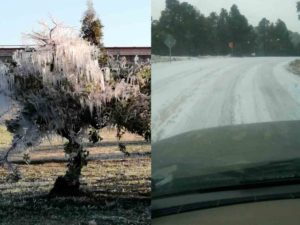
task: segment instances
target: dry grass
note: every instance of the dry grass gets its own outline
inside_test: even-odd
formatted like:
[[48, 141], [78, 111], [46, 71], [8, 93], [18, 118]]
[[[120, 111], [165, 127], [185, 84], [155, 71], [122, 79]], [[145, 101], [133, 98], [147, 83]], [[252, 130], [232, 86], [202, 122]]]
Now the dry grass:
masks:
[[[0, 167], [0, 224], [71, 224], [88, 224], [92, 222], [105, 225], [108, 224], [150, 224], [151, 162], [150, 156], [142, 154], [138, 157], [126, 157], [118, 149], [115, 136], [115, 131], [107, 130], [101, 134], [106, 142], [103, 146], [88, 147], [92, 161], [89, 161], [87, 166], [83, 168], [81, 179], [81, 189], [86, 193], [86, 197], [68, 198], [61, 198], [49, 199], [45, 198], [51, 189], [57, 177], [64, 174], [66, 170], [66, 162], [50, 162], [54, 159], [63, 159], [65, 156], [61, 144], [64, 141], [59, 138], [53, 142], [57, 145], [49, 148], [49, 143], [45, 142], [41, 147], [32, 151], [31, 156], [31, 160], [40, 163], [27, 165], [25, 164], [17, 165], [22, 176], [21, 180], [12, 183], [7, 181], [9, 173], [6, 169]], [[127, 151], [132, 154], [136, 154], [150, 152], [151, 148], [150, 144], [142, 143], [142, 138], [132, 134], [127, 134], [123, 137], [123, 141], [131, 141], [136, 142], [127, 146]], [[5, 129], [0, 129], [0, 142], [2, 146], [8, 145], [10, 136]], [[16, 153], [10, 159], [22, 161], [23, 153]], [[98, 160], [103, 156], [114, 156], [118, 157], [108, 160]]]
[[[30, 152], [30, 159], [32, 163], [55, 162], [62, 162], [68, 160], [68, 156], [65, 154], [62, 146], [57, 146], [59, 147], [54, 146], [49, 149], [48, 145], [46, 149], [37, 149]], [[114, 141], [111, 146], [109, 145], [90, 147], [85, 148], [89, 151], [88, 161], [90, 159], [111, 159], [124, 158], [124, 153], [120, 152], [118, 147]], [[135, 155], [140, 154], [151, 153], [151, 148], [150, 144], [141, 143], [141, 144], [137, 143], [137, 144], [126, 145], [126, 151], [130, 153]], [[23, 152], [16, 152], [9, 157], [10, 161], [21, 163], [25, 163], [23, 159]]]
[[12, 134], [8, 132], [5, 126], [4, 125], [0, 125], [0, 150], [2, 146], [3, 147], [6, 147], [10, 145], [12, 138]]
[[[12, 134], [8, 132], [5, 126], [4, 125], [0, 125], [0, 149], [4, 149], [8, 147], [11, 143], [12, 138]], [[112, 128], [105, 128], [101, 130], [100, 135], [102, 137], [104, 142], [117, 142], [118, 140], [116, 136], [116, 129]], [[63, 145], [67, 140], [62, 138], [58, 136], [52, 136], [50, 140], [46, 138], [43, 141], [40, 146], [39, 146], [34, 149], [40, 149], [41, 146], [58, 145]], [[122, 141], [144, 141], [143, 137], [142, 137], [138, 135], [127, 132], [122, 136]]]
[[[92, 161], [88, 163], [88, 166], [83, 169], [81, 180], [83, 190], [87, 192], [93, 192], [94, 195], [98, 197], [122, 197], [126, 198], [130, 197], [135, 198], [145, 198], [150, 197], [150, 166], [151, 162], [150, 158], [143, 158], [141, 159], [127, 159], [119, 160], [97, 161]], [[66, 163], [44, 163], [46, 164], [26, 165], [20, 165], [19, 169], [22, 175], [22, 179], [15, 183], [9, 183], [5, 180], [9, 172], [5, 168], [0, 168], [0, 192], [1, 197], [21, 197], [27, 196], [30, 197], [48, 194], [53, 185], [57, 176], [64, 174], [66, 169]]]
[[292, 61], [288, 66], [288, 70], [297, 75], [300, 75], [300, 60], [297, 59], [297, 60]]
[[9, 183], [5, 180], [9, 172], [1, 167], [0, 172], [0, 218], [4, 218], [2, 224], [88, 224], [88, 221], [96, 221], [97, 224], [150, 224], [150, 203], [151, 183], [150, 179], [151, 171], [151, 159], [147, 157], [136, 159], [128, 158], [117, 160], [93, 161], [89, 162], [87, 167], [83, 168], [81, 180], [81, 188], [86, 193], [86, 197], [78, 198], [65, 198], [47, 199], [40, 196], [46, 196], [49, 192], [53, 185], [57, 176], [64, 174], [66, 169], [66, 163], [50, 163], [31, 165], [20, 165], [19, 168], [22, 175], [22, 179], [15, 183]]

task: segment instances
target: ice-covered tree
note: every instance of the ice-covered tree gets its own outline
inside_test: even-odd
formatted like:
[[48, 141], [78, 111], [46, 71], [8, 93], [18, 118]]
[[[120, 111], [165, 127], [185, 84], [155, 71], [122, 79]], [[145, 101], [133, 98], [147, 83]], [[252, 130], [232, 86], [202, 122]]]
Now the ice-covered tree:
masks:
[[[52, 191], [53, 194], [73, 194], [79, 191], [79, 179], [82, 167], [86, 165], [88, 153], [82, 146], [82, 139], [86, 134], [87, 129], [92, 128], [98, 130], [107, 125], [117, 125], [121, 128], [127, 125], [130, 130], [147, 137], [150, 129], [150, 110], [149, 95], [142, 89], [145, 78], [141, 78], [146, 68], [139, 64], [130, 69], [124, 77], [120, 77], [120, 70], [112, 78], [105, 77], [98, 63], [99, 49], [80, 37], [74, 30], [54, 21], [51, 27], [41, 22], [42, 30], [39, 32], [33, 32], [27, 36], [38, 46], [32, 51], [17, 51], [13, 57], [15, 63], [9, 69], [2, 67], [2, 81], [4, 77], [6, 85], [1, 88], [22, 106], [17, 118], [7, 122], [8, 130], [14, 134], [12, 146], [2, 158], [2, 163], [7, 163], [8, 154], [12, 151], [23, 150], [39, 144], [43, 138], [53, 134], [57, 134], [69, 140], [64, 148], [69, 157], [68, 169], [64, 176], [58, 178]], [[128, 122], [135, 118], [145, 118], [146, 127], [139, 128], [139, 124], [131, 127], [126, 124], [120, 124], [116, 117], [122, 113], [128, 117]], [[131, 105], [130, 112], [126, 111], [118, 112], [116, 107], [119, 103]], [[91, 132], [90, 140], [96, 142], [99, 138], [96, 132]], [[106, 116], [106, 112], [115, 112], [114, 116]]]

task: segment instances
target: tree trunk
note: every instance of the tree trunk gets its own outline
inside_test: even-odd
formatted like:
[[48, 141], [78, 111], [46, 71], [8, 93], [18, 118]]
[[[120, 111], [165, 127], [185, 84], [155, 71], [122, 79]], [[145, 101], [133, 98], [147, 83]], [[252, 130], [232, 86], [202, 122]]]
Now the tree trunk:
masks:
[[68, 168], [65, 175], [63, 176], [59, 176], [56, 180], [53, 188], [50, 192], [49, 194], [51, 197], [60, 196], [77, 196], [83, 194], [80, 190], [80, 181], [79, 179], [81, 174], [81, 170], [83, 166], [87, 165], [87, 161], [86, 159], [88, 155], [88, 152], [84, 150], [83, 149], [81, 145], [75, 142], [73, 143], [69, 142], [69, 143], [70, 144], [66, 145], [65, 149], [67, 152], [66, 148], [68, 148], [69, 154], [74, 156], [70, 158], [68, 165], [67, 164]]

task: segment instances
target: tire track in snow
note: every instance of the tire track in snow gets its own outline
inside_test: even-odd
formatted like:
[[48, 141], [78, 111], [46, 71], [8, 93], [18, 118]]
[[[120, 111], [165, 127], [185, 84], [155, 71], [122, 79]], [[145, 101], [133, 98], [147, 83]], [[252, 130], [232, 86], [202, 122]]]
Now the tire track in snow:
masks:
[[[300, 85], [296, 94], [294, 85], [300, 82], [300, 78], [296, 79], [293, 75], [285, 71], [284, 64], [285, 65], [294, 58], [262, 58], [224, 58], [223, 60], [211, 58], [201, 60], [202, 69], [198, 71], [196, 66], [195, 75], [191, 69], [186, 77], [182, 70], [173, 83], [168, 83], [165, 88], [158, 91], [153, 86], [153, 93], [158, 96], [153, 99], [156, 106], [153, 109], [154, 120], [153, 121], [153, 136], [157, 136], [161, 135], [160, 139], [190, 130], [220, 126], [247, 123], [253, 123], [296, 119], [300, 119]], [[178, 88], [177, 92], [171, 89]], [[299, 96], [299, 101], [296, 101], [297, 96]], [[166, 77], [172, 77], [171, 73]], [[163, 115], [163, 119], [157, 119]], [[158, 69], [155, 73], [159, 73]]]
[[[184, 93], [179, 93], [176, 97], [172, 98], [170, 103], [165, 105], [157, 114], [160, 116], [160, 119], [156, 118], [153, 120], [154, 140], [159, 138], [159, 136], [165, 136], [163, 137], [171, 136], [177, 133], [180, 133], [186, 129], [187, 131], [192, 126], [196, 125], [201, 127], [201, 125], [205, 125], [204, 121], [196, 122], [195, 119], [199, 119], [204, 118], [196, 115], [190, 115], [191, 108], [193, 108], [198, 101], [202, 97], [206, 97], [208, 93], [213, 93], [213, 90], [206, 91], [207, 93], [203, 93], [205, 86], [211, 83], [211, 86], [215, 86], [217, 82], [217, 84], [222, 82], [224, 75], [228, 74], [236, 65], [228, 64], [230, 65], [224, 65], [220, 67], [214, 67], [207, 70], [198, 71], [198, 73], [194, 76], [199, 78], [192, 81], [190, 86], [184, 88]], [[208, 104], [209, 100], [205, 101], [200, 104]], [[245, 63], [243, 63], [238, 65], [243, 67]], [[199, 110], [203, 110], [204, 106]], [[157, 109], [154, 109], [155, 114]], [[203, 71], [207, 71], [204, 74]]]
[[[261, 82], [259, 82], [262, 95], [263, 96], [271, 117], [269, 121], [295, 120], [300, 120], [300, 103], [294, 100], [287, 88], [283, 87], [280, 83], [275, 76], [275, 67], [265, 67], [265, 72], [261, 74], [260, 79], [261, 77]], [[278, 65], [281, 66], [283, 65]]]
[[[196, 129], [219, 126], [228, 125], [233, 123], [234, 119], [234, 114], [235, 96], [234, 91], [241, 77], [248, 68], [248, 62], [241, 59], [239, 63], [231, 65], [230, 70], [222, 70], [219, 76], [214, 80], [212, 80], [212, 85], [204, 84], [208, 87], [203, 86], [202, 88], [207, 88], [207, 92], [205, 96], [194, 96], [198, 98], [195, 104], [190, 113], [192, 114], [194, 119], [190, 121], [188, 126], [186, 127], [186, 131], [192, 129]], [[197, 121], [196, 123], [195, 118]]]
[[235, 106], [234, 114], [235, 118], [233, 124], [239, 124], [268, 121], [270, 117], [268, 112], [267, 107], [264, 102], [259, 91], [257, 79], [259, 77], [258, 72], [262, 64], [256, 64], [244, 74], [236, 90], [235, 94], [237, 99], [237, 103]]
[[[165, 103], [163, 107], [162, 106], [160, 110], [154, 109], [152, 115], [153, 119], [152, 120], [152, 124], [153, 124], [152, 128], [154, 131], [154, 140], [156, 139], [155, 136], [158, 137], [162, 136], [165, 132], [165, 128], [167, 127], [174, 122], [178, 114], [183, 110], [181, 109], [185, 107], [185, 103], [187, 103], [187, 99], [191, 97], [193, 95], [193, 91], [196, 89], [195, 84], [197, 84], [197, 82], [192, 82], [194, 83], [193, 88], [190, 88], [183, 93], [181, 92], [178, 94], [168, 102]], [[207, 72], [196, 81], [201, 82], [201, 80], [205, 80], [207, 76], [208, 76], [214, 71], [218, 70], [219, 69], [214, 69]], [[195, 73], [191, 74], [195, 76]]]

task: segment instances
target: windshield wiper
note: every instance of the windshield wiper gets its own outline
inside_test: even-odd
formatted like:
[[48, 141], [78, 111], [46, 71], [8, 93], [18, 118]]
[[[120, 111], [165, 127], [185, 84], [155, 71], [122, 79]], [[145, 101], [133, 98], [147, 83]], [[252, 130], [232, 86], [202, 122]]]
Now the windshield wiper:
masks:
[[[203, 176], [175, 179], [172, 184], [167, 185], [155, 191], [152, 202], [152, 217], [156, 217], [163, 216], [196, 210], [235, 204], [280, 199], [289, 199], [300, 198], [300, 159], [292, 159], [290, 160], [248, 165], [241, 169], [222, 172]], [[190, 188], [179, 186], [183, 184], [188, 185]], [[172, 188], [177, 187], [176, 191], [172, 192]]]

